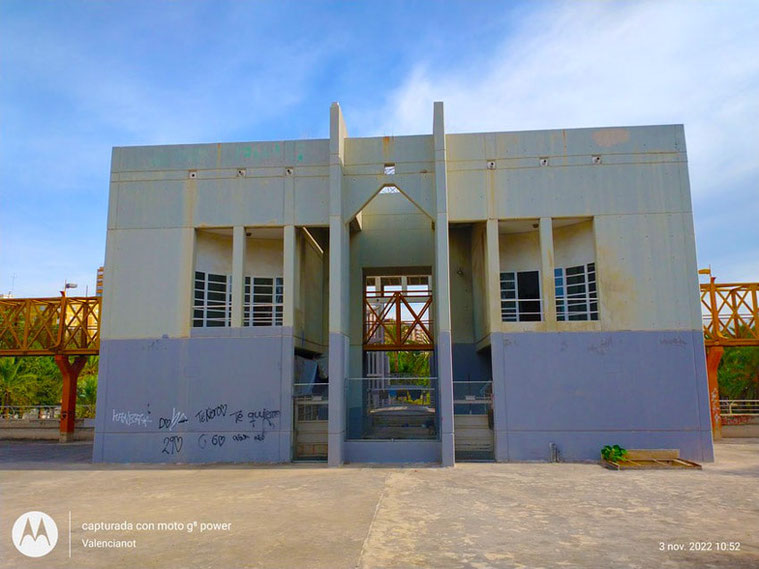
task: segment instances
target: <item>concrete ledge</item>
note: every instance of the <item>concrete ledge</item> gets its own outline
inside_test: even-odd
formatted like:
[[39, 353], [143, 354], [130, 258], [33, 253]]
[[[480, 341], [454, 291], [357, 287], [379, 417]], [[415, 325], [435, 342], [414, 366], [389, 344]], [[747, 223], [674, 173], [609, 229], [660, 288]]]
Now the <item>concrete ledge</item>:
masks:
[[508, 431], [508, 460], [513, 461], [548, 461], [550, 457], [549, 443], [554, 442], [558, 447], [562, 461], [571, 462], [598, 461], [601, 449], [604, 445], [618, 444], [625, 448], [647, 449], [664, 448], [678, 449], [682, 458], [699, 462], [712, 462], [711, 445], [711, 431], [634, 431], [630, 430], [608, 431]]
[[[51, 440], [56, 441], [60, 440], [60, 424], [58, 420], [30, 420], [28, 421], [19, 421], [0, 424], [0, 440]], [[94, 428], [90, 426], [81, 426], [81, 422], [78, 422], [74, 433], [69, 439], [69, 441], [90, 441], [94, 439]]]
[[429, 441], [419, 440], [362, 440], [360, 441], [346, 441], [344, 444], [345, 462], [388, 463], [412, 463], [427, 462], [440, 463], [442, 459], [440, 441], [434, 440]]
[[759, 438], [759, 421], [742, 424], [730, 425], [723, 425], [721, 431], [723, 438]]

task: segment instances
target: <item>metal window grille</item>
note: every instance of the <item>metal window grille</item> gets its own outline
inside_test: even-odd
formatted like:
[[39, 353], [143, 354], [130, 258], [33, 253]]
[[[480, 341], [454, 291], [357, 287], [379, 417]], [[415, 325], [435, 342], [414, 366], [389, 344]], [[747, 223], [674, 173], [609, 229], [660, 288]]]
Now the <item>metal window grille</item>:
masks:
[[231, 275], [221, 275], [196, 271], [194, 285], [193, 327], [229, 327], [231, 314]]
[[555, 282], [557, 321], [576, 321], [599, 320], [595, 262], [590, 264], [555, 269]]
[[522, 272], [500, 272], [501, 308], [502, 322], [542, 321], [542, 301], [540, 295], [540, 284], [539, 271], [526, 271]]
[[282, 326], [283, 318], [283, 277], [267, 277], [245, 276], [243, 326]]

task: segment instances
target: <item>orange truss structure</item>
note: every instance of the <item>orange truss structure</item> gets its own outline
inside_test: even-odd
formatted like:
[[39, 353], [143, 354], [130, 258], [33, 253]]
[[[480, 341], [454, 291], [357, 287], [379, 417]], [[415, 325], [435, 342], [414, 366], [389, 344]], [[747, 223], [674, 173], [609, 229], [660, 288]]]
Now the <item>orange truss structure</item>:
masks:
[[713, 435], [716, 439], [721, 437], [721, 422], [717, 373], [725, 347], [748, 346], [759, 346], [759, 283], [716, 283], [708, 268], [698, 272], [710, 276], [709, 282], [700, 284], [701, 302], [710, 398], [710, 408]]

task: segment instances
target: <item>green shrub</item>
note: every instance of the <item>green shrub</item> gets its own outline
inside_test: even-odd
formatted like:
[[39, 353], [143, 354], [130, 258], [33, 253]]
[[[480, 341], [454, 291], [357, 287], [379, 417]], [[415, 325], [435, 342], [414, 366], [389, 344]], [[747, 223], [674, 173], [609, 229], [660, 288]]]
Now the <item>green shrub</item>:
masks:
[[627, 450], [615, 444], [614, 446], [608, 445], [604, 446], [601, 451], [601, 455], [603, 459], [609, 462], [617, 462], [625, 460], [627, 454]]

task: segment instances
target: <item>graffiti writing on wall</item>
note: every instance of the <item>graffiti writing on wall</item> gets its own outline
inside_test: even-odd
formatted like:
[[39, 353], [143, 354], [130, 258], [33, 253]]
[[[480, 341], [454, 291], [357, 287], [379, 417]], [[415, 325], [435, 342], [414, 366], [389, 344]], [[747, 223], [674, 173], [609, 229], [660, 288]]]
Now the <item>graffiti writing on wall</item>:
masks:
[[175, 410], [177, 409], [172, 407], [172, 413], [170, 418], [164, 417], [159, 418], [159, 429], [167, 429], [171, 431], [178, 425], [189, 421], [184, 412]]
[[[182, 424], [191, 422], [206, 425], [213, 422], [222, 431], [230, 423], [243, 429], [246, 421], [250, 427], [250, 432], [237, 432], [224, 434], [200, 433], [197, 438], [196, 443], [201, 450], [219, 449], [230, 443], [242, 443], [246, 441], [265, 441], [267, 433], [277, 428], [277, 420], [281, 415], [280, 410], [265, 408], [241, 408], [230, 412], [229, 403], [219, 403], [205, 406], [193, 413], [191, 421], [183, 411], [173, 407], [170, 416], [160, 417], [158, 421], [158, 429], [172, 431]], [[169, 455], [177, 455], [182, 452], [184, 440], [182, 436], [177, 434], [164, 437], [161, 442], [161, 453]], [[118, 420], [130, 424], [146, 426], [151, 422], [149, 409], [146, 413], [137, 413], [129, 411], [119, 411]], [[114, 409], [114, 422], [117, 416]]]
[[218, 418], [222, 418], [227, 416], [228, 404], [225, 403], [219, 404], [214, 407], [207, 407], [198, 411], [195, 415], [200, 423], [208, 422]]
[[171, 455], [178, 454], [181, 452], [183, 444], [183, 437], [178, 435], [173, 435], [163, 438], [163, 444], [162, 453]]
[[129, 426], [137, 426], [146, 427], [153, 421], [150, 417], [151, 413], [149, 409], [149, 405], [148, 403], [146, 411], [139, 412], [135, 411], [126, 410], [112, 409], [112, 422], [123, 424]]

